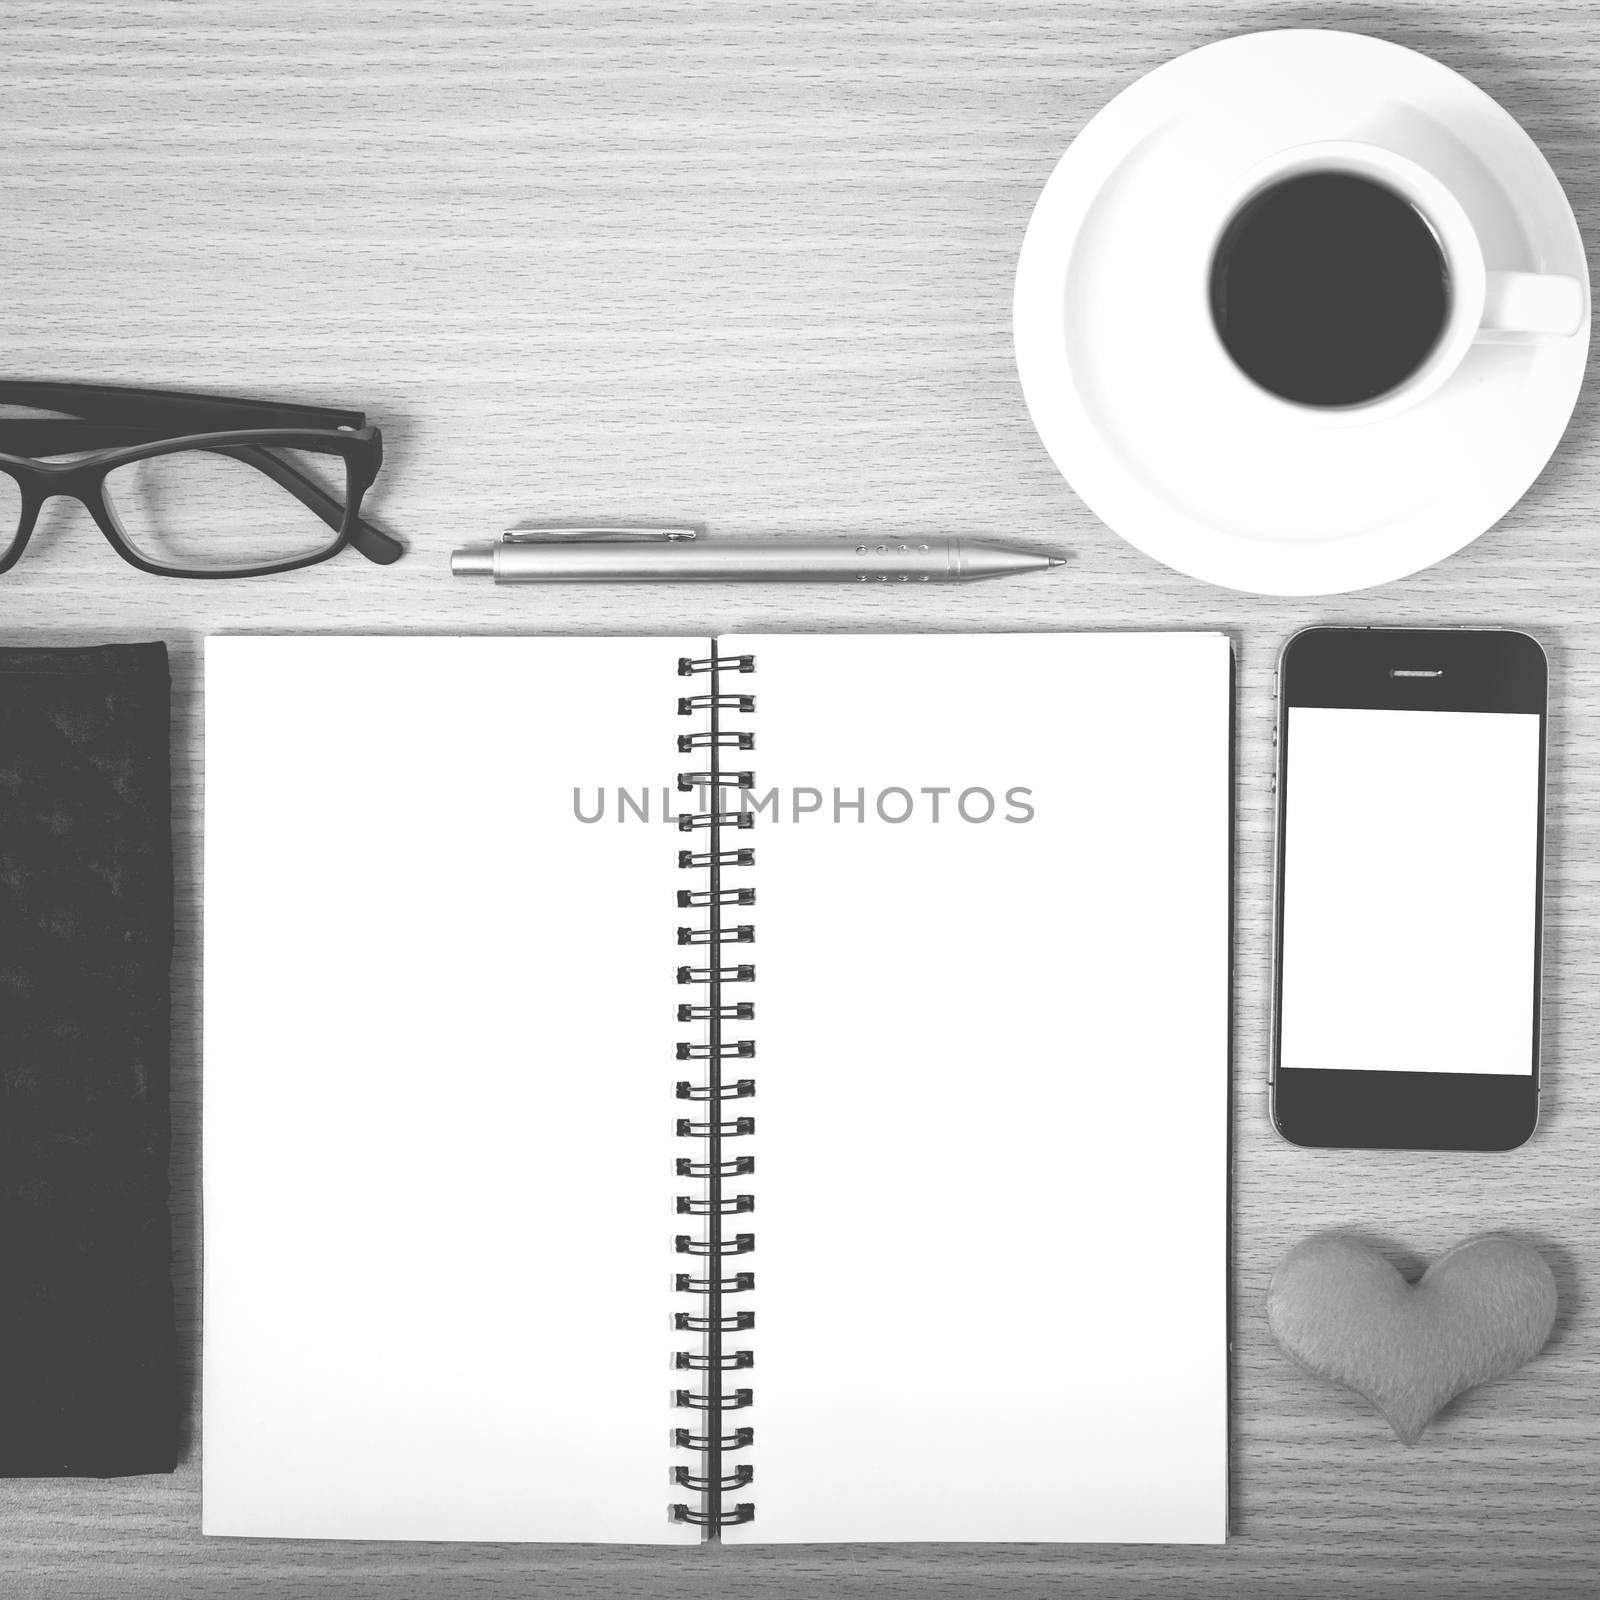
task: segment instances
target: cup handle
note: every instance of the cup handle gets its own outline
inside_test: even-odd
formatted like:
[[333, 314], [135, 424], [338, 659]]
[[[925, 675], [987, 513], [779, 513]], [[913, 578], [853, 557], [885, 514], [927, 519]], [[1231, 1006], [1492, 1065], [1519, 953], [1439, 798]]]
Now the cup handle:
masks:
[[1570, 337], [1582, 327], [1585, 311], [1585, 297], [1582, 283], [1573, 277], [1522, 272], [1489, 272], [1486, 278], [1486, 296], [1479, 333], [1492, 333]]

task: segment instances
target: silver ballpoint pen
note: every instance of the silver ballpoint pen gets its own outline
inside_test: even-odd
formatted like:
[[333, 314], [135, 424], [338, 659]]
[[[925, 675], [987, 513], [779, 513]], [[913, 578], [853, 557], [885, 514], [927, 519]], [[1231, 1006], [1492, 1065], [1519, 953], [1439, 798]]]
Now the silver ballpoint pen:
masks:
[[697, 528], [556, 528], [522, 524], [505, 531], [498, 542], [457, 548], [450, 559], [454, 575], [492, 577], [496, 583], [605, 582], [749, 582], [753, 581], [899, 583], [959, 582], [1064, 566], [1064, 559], [962, 538], [707, 539]]

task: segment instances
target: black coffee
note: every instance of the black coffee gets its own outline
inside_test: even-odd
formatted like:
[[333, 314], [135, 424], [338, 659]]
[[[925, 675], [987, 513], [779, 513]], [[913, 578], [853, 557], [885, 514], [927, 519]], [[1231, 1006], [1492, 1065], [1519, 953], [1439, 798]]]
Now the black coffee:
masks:
[[1323, 408], [1368, 402], [1396, 388], [1424, 362], [1444, 329], [1449, 303], [1448, 268], [1429, 224], [1409, 202], [1380, 183], [1342, 172], [1317, 172], [1287, 179], [1251, 199], [1228, 224], [1213, 258], [1210, 286], [1212, 319], [1235, 363], [1258, 385], [1287, 400]]

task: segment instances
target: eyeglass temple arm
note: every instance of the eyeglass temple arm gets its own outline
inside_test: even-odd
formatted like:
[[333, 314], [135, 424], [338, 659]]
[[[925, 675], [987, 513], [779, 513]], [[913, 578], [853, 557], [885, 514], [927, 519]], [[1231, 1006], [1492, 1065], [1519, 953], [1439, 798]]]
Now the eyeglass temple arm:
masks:
[[[147, 420], [144, 424], [72, 418], [0, 418], [0, 447], [9, 453], [32, 457], [41, 457], [155, 443], [182, 436], [166, 424]], [[199, 433], [222, 431], [215, 429], [193, 429]]]
[[223, 424], [232, 429], [313, 426], [334, 429], [360, 429], [366, 425], [364, 412], [136, 387], [0, 379], [0, 403], [65, 412], [88, 420], [149, 426], [154, 437], [185, 432], [225, 431]]
[[[343, 529], [346, 508], [313, 480], [262, 445], [213, 446], [214, 452], [238, 459], [262, 472], [298, 499], [335, 531]], [[350, 541], [363, 556], [378, 564], [393, 564], [405, 551], [400, 542], [358, 516]]]

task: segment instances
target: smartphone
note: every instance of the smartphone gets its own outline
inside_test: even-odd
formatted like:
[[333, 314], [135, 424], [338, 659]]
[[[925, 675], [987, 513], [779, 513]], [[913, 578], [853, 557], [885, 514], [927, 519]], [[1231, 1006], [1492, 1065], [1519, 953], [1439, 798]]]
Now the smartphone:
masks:
[[1271, 1094], [1274, 1125], [1292, 1143], [1317, 1147], [1507, 1150], [1529, 1139], [1538, 1116], [1547, 662], [1539, 642], [1517, 630], [1316, 628], [1299, 632], [1285, 647], [1278, 671], [1275, 977]]

